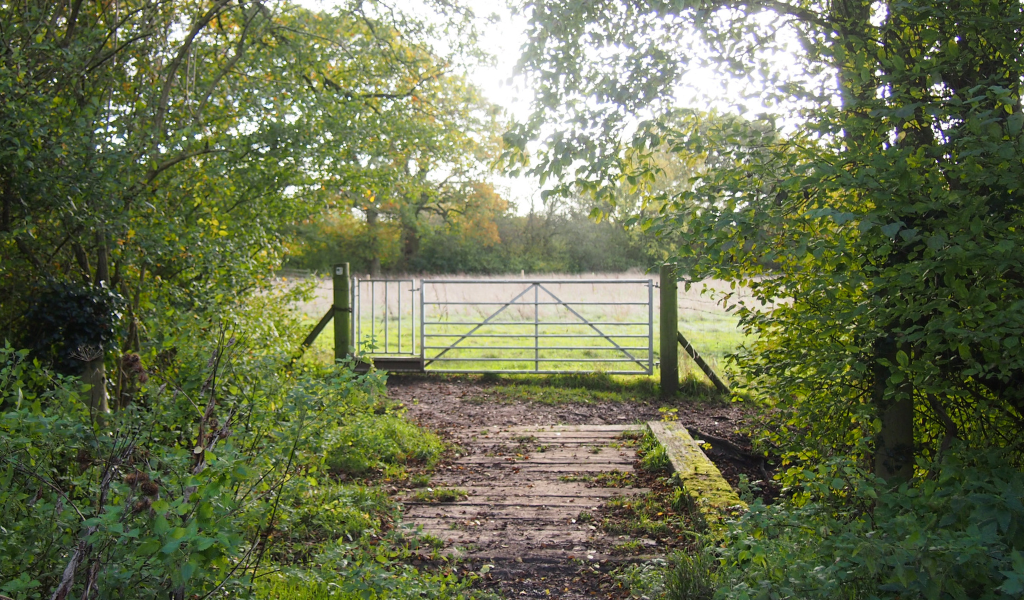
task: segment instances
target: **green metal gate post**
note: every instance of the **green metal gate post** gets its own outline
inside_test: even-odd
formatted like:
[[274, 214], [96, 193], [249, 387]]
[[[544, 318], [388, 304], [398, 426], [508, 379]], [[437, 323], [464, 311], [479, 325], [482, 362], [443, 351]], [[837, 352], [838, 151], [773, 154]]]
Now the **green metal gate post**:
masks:
[[344, 360], [352, 354], [351, 349], [352, 313], [350, 283], [350, 271], [349, 262], [333, 265], [333, 288], [334, 296], [333, 300], [334, 322], [335, 361]]
[[673, 396], [678, 392], [679, 384], [678, 349], [677, 342], [678, 320], [677, 274], [674, 265], [661, 265], [660, 274], [660, 377], [662, 396]]

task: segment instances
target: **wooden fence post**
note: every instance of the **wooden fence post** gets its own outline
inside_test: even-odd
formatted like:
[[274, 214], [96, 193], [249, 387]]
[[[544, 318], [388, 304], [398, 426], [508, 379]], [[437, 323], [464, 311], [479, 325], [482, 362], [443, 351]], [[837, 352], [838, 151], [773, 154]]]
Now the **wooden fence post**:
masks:
[[350, 286], [350, 271], [349, 262], [333, 265], [333, 293], [335, 361], [344, 360], [351, 355], [352, 312]]
[[678, 349], [677, 342], [678, 318], [677, 276], [675, 266], [666, 264], [661, 266], [660, 273], [660, 375], [661, 391], [663, 396], [673, 396], [678, 392], [679, 384]]

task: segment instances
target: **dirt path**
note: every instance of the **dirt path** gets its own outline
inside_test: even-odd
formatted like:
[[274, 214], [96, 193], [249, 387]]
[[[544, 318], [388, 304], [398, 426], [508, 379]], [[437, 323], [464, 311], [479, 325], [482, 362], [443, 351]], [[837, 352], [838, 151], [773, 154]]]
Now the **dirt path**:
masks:
[[[593, 483], [593, 474], [612, 471], [634, 473], [635, 451], [621, 435], [642, 422], [660, 419], [662, 403], [652, 397], [635, 401], [597, 401], [548, 404], [504, 398], [501, 385], [474, 379], [443, 379], [423, 377], [392, 377], [389, 382], [389, 397], [404, 404], [411, 419], [433, 429], [464, 448], [461, 456], [439, 469], [431, 483], [431, 490], [462, 489], [469, 494], [453, 502], [436, 502], [425, 489], [406, 493], [406, 520], [444, 542], [444, 551], [462, 557], [466, 569], [488, 571], [481, 582], [508, 598], [623, 598], [629, 596], [606, 572], [626, 561], [638, 561], [665, 554], [664, 540], [604, 534], [597, 525], [607, 515], [606, 503], [617, 496], [642, 494], [652, 480], [623, 476], [618, 488]], [[681, 403], [672, 407], [682, 422], [701, 428], [714, 436], [741, 444], [745, 442], [737, 430], [746, 415], [739, 405]], [[757, 473], [723, 448], [709, 453], [733, 484], [740, 472]], [[643, 549], [627, 556], [616, 552], [615, 546], [626, 543]]]
[[[511, 401], [500, 392], [501, 382], [485, 382], [477, 378], [447, 378], [414, 375], [389, 377], [388, 387], [391, 398], [404, 404], [411, 419], [443, 434], [469, 427], [540, 425], [597, 425], [642, 423], [663, 418], [662, 408], [672, 409], [672, 415], [699, 437], [706, 438], [711, 447], [705, 451], [731, 485], [737, 486], [741, 474], [746, 475], [749, 481], [768, 480], [770, 474], [761, 460], [753, 460], [744, 452], [750, 449], [750, 442], [741, 431], [752, 419], [752, 411], [741, 403], [717, 402], [694, 402], [683, 399], [667, 403], [655, 397], [638, 397], [633, 401], [597, 401], [550, 404], [526, 401]], [[778, 491], [769, 485], [766, 494], [773, 497]]]
[[[433, 478], [431, 489], [454, 488], [469, 493], [463, 498], [448, 502], [426, 501], [433, 496], [428, 490], [406, 497], [405, 522], [445, 542], [444, 551], [463, 559], [470, 568], [488, 567], [490, 578], [500, 588], [521, 597], [587, 597], [584, 591], [600, 590], [601, 581], [580, 585], [582, 573], [589, 579], [621, 562], [614, 554], [616, 544], [630, 541], [630, 536], [609, 536], [598, 529], [608, 499], [645, 493], [645, 488], [627, 487], [610, 488], [591, 485], [587, 480], [600, 473], [632, 474], [635, 451], [624, 436], [639, 429], [629, 425], [535, 426], [471, 428], [459, 430], [455, 437], [465, 453]], [[643, 540], [656, 547], [654, 540]]]

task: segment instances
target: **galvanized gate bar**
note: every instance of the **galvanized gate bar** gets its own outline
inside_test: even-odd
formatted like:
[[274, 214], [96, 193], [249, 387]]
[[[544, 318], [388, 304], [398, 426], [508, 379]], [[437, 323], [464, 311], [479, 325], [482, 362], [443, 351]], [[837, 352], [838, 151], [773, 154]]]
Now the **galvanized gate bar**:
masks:
[[[483, 326], [487, 325], [490, 320], [496, 317], [507, 308], [516, 302], [517, 300], [528, 292], [530, 288], [529, 287], [512, 300], [475, 327], [468, 333], [464, 335], [453, 344], [448, 347], [442, 352], [425, 363], [425, 366], [438, 359], [461, 342]], [[421, 281], [421, 300], [425, 294], [425, 285], [433, 282], [432, 281]], [[425, 317], [425, 313], [421, 312], [421, 332], [423, 326], [428, 324]], [[422, 334], [422, 338], [421, 342], [422, 346], [426, 346], [426, 334]], [[443, 336], [446, 337], [455, 337], [453, 336]]]
[[640, 284], [645, 285], [653, 283], [653, 279], [537, 279], [528, 278], [524, 279], [446, 279], [422, 280], [421, 283], [432, 284], [501, 284], [505, 285], [520, 284], [539, 284], [543, 285], [552, 284], [566, 285], [589, 284], [593, 285], [602, 284]]
[[[599, 334], [607, 337], [608, 341], [613, 344], [617, 348], [622, 350], [624, 354], [638, 363], [642, 368], [646, 367], [643, 364], [636, 360], [634, 356], [627, 351], [621, 348], [621, 346], [599, 329], [592, 323], [586, 319], [576, 311], [567, 305], [565, 305], [566, 309], [570, 311], [575, 316], [583, 321]], [[545, 288], [541, 285], [538, 285], [542, 288], [553, 298], [554, 298], [560, 302], [562, 301], [553, 293]], [[615, 323], [607, 323], [610, 325]]]
[[[628, 326], [645, 325], [645, 322], [603, 322], [599, 321], [595, 322], [583, 321], [584, 322], [562, 323], [557, 323], [557, 325], [568, 326], [586, 326], [595, 325]], [[479, 321], [445, 321], [429, 323], [428, 324], [459, 325], [478, 325]], [[488, 323], [493, 326], [508, 325], [528, 325], [533, 324], [533, 321], [519, 322], [499, 322]], [[510, 306], [533, 306], [533, 303], [511, 303]], [[548, 325], [554, 325], [551, 323], [540, 323], [541, 326]]]
[[[497, 372], [512, 373], [578, 373], [582, 370], [542, 370], [542, 364], [562, 363], [587, 364], [636, 364], [641, 370], [607, 371], [611, 373], [653, 374], [653, 280], [540, 280], [520, 279], [515, 280], [422, 280], [420, 290], [420, 350], [425, 364], [523, 362], [532, 363], [533, 370], [508, 368], [492, 370], [483, 367], [468, 369], [430, 369], [436, 372], [463, 373]], [[545, 286], [576, 286], [581, 285], [608, 285], [637, 284], [647, 286], [646, 302], [617, 302], [563, 299]], [[509, 301], [500, 301], [426, 300], [428, 286], [468, 285], [527, 285]], [[578, 310], [590, 306], [624, 306], [641, 307], [647, 305], [646, 321], [591, 321]], [[430, 307], [461, 307], [499, 307], [481, 321], [430, 321], [427, 312]], [[540, 338], [583, 339], [602, 339], [611, 345], [606, 347], [579, 345], [540, 346]], [[452, 350], [477, 351], [533, 351], [531, 356], [446, 356]], [[542, 306], [557, 307], [572, 316], [573, 322], [544, 322], [540, 310]], [[513, 321], [495, 320], [511, 307], [527, 307], [533, 305], [532, 318]], [[532, 326], [532, 334], [481, 332], [482, 328], [489, 326], [514, 326]], [[483, 340], [513, 338], [525, 341], [528, 345], [488, 345], [466, 344], [473, 337]], [[427, 327], [473, 326], [467, 333], [429, 333]], [[586, 351], [592, 356], [581, 358], [572, 356], [550, 357], [542, 354], [548, 351]], [[646, 329], [646, 334], [626, 333], [618, 334], [606, 328], [639, 327]], [[621, 343], [614, 338], [645, 340], [646, 346]], [[430, 344], [427, 338], [458, 339], [444, 345]], [[541, 333], [548, 327], [558, 327], [570, 333]], [[571, 333], [572, 329], [582, 327], [595, 333]], [[541, 288], [554, 302], [540, 299]], [[523, 300], [532, 289], [534, 293], [532, 302]], [[614, 352], [613, 357], [595, 357], [593, 353], [605, 354]], [[435, 356], [427, 356], [427, 350], [440, 350]], [[646, 360], [633, 352], [647, 352]], [[520, 308], [519, 317], [526, 317]]]
[[[383, 345], [368, 351], [362, 351], [362, 355], [373, 356], [398, 355], [403, 356], [413, 356], [417, 355], [416, 309], [415, 294], [418, 290], [413, 279], [363, 279], [353, 278], [354, 319], [355, 323], [353, 328], [354, 346], [358, 346], [360, 342], [370, 341], [375, 345], [379, 342], [378, 333], [382, 334]], [[383, 321], [378, 324], [377, 305], [378, 285], [383, 286]], [[395, 294], [397, 298], [397, 312], [392, 312], [389, 304], [392, 292], [391, 287], [396, 287]], [[364, 331], [364, 321], [367, 303], [369, 315], [368, 332]], [[404, 346], [403, 338], [406, 334], [410, 336], [409, 349]], [[410, 313], [406, 321], [404, 306], [408, 306]], [[407, 304], [403, 304], [403, 298], [408, 293], [409, 299]], [[368, 298], [364, 294], [364, 286], [368, 294]], [[392, 328], [391, 320], [396, 320]], [[410, 287], [403, 289], [406, 283]], [[392, 337], [398, 340], [393, 343]]]
[[[566, 301], [564, 302], [538, 302], [537, 304], [541, 306], [557, 306], [567, 304], [578, 306], [648, 306], [648, 302], [599, 302], [577, 301]], [[455, 306], [464, 305], [468, 306], [503, 305], [507, 302], [467, 302], [447, 301], [445, 302], [425, 302], [424, 305], [436, 305]]]

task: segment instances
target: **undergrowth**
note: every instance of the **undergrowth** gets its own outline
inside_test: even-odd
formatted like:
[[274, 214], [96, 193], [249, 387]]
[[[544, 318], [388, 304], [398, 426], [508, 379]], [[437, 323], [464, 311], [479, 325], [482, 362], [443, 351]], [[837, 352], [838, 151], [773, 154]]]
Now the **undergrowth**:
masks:
[[665, 562], [623, 568], [616, 573], [621, 583], [630, 587], [635, 597], [712, 600], [873, 598], [889, 600], [973, 598], [1003, 600], [1024, 598], [1024, 476], [996, 452], [974, 454], [962, 450], [950, 452], [941, 462], [919, 462], [917, 479], [892, 488], [843, 457], [834, 459], [811, 469], [795, 467], [782, 476], [790, 491], [785, 500], [769, 506], [756, 499], [745, 514], [731, 522], [713, 538], [706, 538], [689, 552], [670, 555]]
[[346, 364], [325, 366], [291, 359], [300, 334], [268, 298], [255, 298], [207, 321], [187, 314], [132, 358], [133, 385], [124, 387], [113, 413], [90, 413], [87, 393], [77, 378], [63, 376], [7, 345], [0, 352], [0, 594], [18, 600], [70, 597], [185, 599], [218, 596], [237, 598], [459, 598], [479, 595], [445, 563], [426, 571], [405, 563], [430, 543], [397, 529], [400, 508], [379, 485], [414, 470], [419, 478], [436, 462], [444, 446], [437, 437], [405, 421], [401, 413], [388, 406], [380, 373], [357, 374]]
[[405, 466], [414, 465], [429, 469], [436, 465], [444, 449], [444, 444], [435, 434], [423, 430], [396, 414], [364, 414], [351, 419], [336, 431], [332, 445], [326, 456], [327, 467], [334, 473], [352, 476], [364, 476], [371, 472], [380, 472], [392, 478], [402, 478], [405, 474]]

